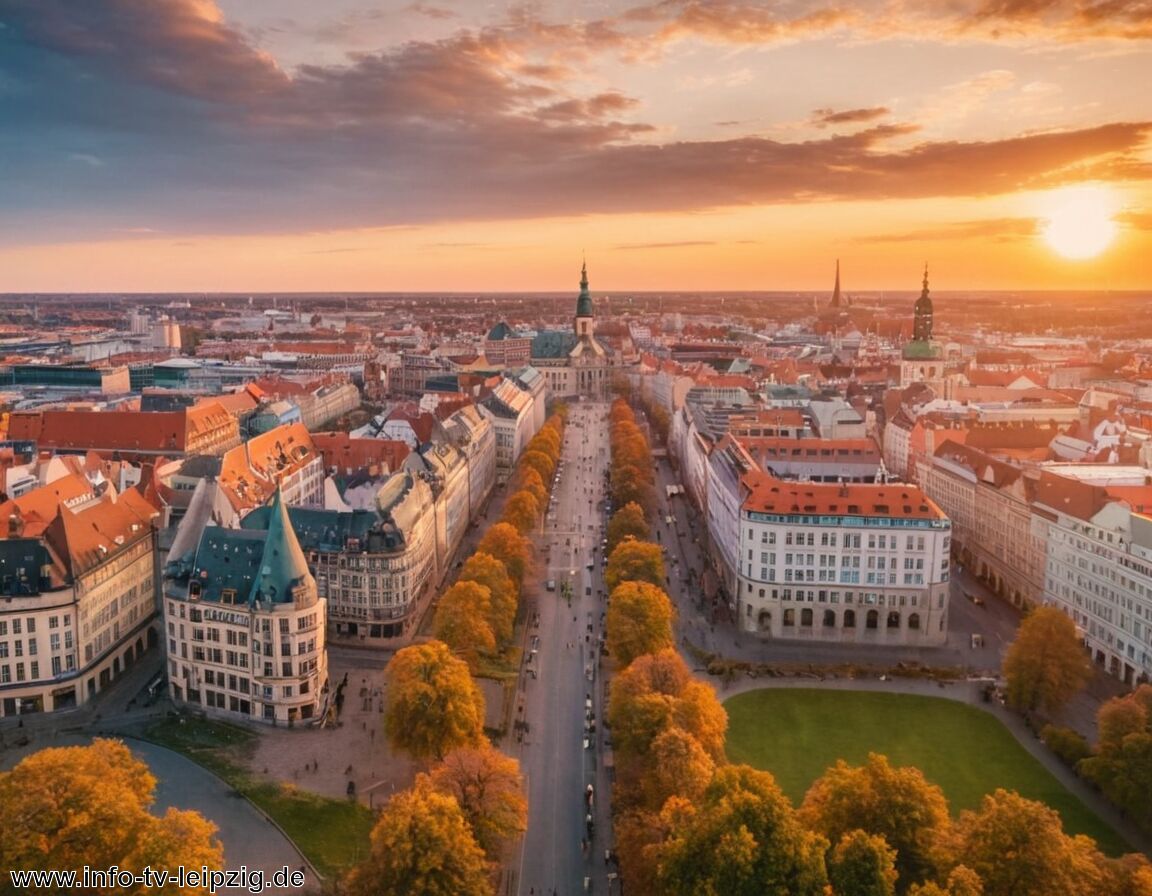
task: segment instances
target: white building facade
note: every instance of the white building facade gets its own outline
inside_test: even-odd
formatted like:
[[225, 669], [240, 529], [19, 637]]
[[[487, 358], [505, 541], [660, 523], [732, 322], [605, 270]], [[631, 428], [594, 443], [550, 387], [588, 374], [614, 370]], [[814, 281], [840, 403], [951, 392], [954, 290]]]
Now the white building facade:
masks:
[[738, 615], [743, 630], [774, 638], [932, 647], [945, 642], [948, 625], [950, 522], [941, 510], [915, 487], [904, 485], [827, 485], [783, 482], [763, 473], [745, 477], [748, 492], [741, 509]]

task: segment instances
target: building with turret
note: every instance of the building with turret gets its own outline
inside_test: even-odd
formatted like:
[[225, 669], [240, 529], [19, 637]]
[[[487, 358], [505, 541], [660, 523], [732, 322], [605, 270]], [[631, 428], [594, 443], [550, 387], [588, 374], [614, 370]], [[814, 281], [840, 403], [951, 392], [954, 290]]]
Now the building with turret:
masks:
[[315, 723], [323, 718], [329, 697], [325, 632], [326, 608], [289, 518], [284, 498], [278, 488], [272, 495], [265, 529], [229, 529], [203, 522], [211, 515], [210, 499], [205, 496], [202, 508], [195, 500], [178, 531], [163, 572], [163, 611], [170, 697], [178, 704], [204, 710], [212, 715], [278, 724]]
[[610, 395], [613, 369], [616, 360], [595, 337], [595, 315], [585, 263], [582, 268], [579, 292], [571, 331], [543, 331], [532, 340], [531, 364], [546, 377], [550, 398], [586, 398], [604, 400]]

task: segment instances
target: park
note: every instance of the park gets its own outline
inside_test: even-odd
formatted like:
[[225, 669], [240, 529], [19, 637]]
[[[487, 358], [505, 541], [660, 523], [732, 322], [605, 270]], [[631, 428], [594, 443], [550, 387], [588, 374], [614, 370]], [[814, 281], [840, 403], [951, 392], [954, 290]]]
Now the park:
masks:
[[730, 718], [726, 752], [731, 762], [744, 763], [771, 772], [784, 792], [798, 806], [809, 786], [840, 758], [850, 765], [862, 765], [870, 752], [884, 754], [894, 766], [915, 766], [942, 788], [954, 816], [964, 809], [976, 809], [982, 797], [999, 787], [1019, 792], [1022, 796], [1045, 803], [1060, 813], [1066, 833], [1090, 835], [1106, 854], [1116, 856], [1131, 849], [1126, 842], [1038, 763], [996, 718], [974, 706], [942, 698], [908, 694], [787, 688], [753, 690], [732, 697], [724, 704]]

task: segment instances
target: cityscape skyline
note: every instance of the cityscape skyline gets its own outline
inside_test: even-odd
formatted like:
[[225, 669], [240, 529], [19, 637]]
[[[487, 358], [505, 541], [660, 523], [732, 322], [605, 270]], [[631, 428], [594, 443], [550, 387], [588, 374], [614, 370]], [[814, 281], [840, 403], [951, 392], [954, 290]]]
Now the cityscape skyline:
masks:
[[1146, 78], [1152, 23], [1139, 7], [1061, 3], [858, 4], [720, 2], [414, 3], [341, 0], [320, 10], [306, 3], [169, 0], [140, 9], [128, 0], [101, 0], [78, 11], [61, 2], [4, 4], [0, 24], [0, 118], [8, 135], [0, 154], [9, 175], [0, 190], [8, 215], [0, 230], [4, 291], [565, 291], [581, 249], [593, 263], [594, 281], [610, 291], [829, 289], [834, 258], [841, 258], [846, 291], [912, 288], [914, 272], [927, 257], [943, 289], [1144, 289], [1150, 286], [1142, 261], [1152, 249], [1151, 124], [1136, 92], [1116, 88]]

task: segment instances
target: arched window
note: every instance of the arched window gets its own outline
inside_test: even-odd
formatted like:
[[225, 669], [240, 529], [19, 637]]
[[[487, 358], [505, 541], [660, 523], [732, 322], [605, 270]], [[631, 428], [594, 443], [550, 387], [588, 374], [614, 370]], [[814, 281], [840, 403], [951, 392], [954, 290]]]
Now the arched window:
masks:
[[918, 613], [911, 613], [908, 619], [908, 628], [916, 630], [920, 629], [920, 617]]
[[878, 626], [878, 610], [868, 610], [866, 618], [866, 628], [871, 629], [876, 629]]
[[787, 627], [795, 625], [795, 610], [791, 608], [784, 610], [783, 621], [783, 625]]
[[856, 615], [854, 610], [845, 610], [843, 620], [843, 628], [854, 628], [856, 624]]
[[810, 627], [813, 625], [813, 610], [809, 608], [804, 608], [801, 612], [801, 626]]
[[900, 614], [896, 611], [891, 611], [887, 617], [887, 628], [900, 628]]
[[834, 627], [836, 623], [836, 615], [834, 610], [825, 610], [823, 616], [823, 625], [826, 627]]

